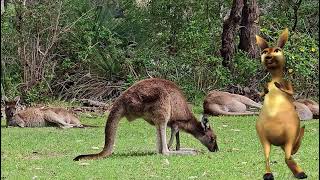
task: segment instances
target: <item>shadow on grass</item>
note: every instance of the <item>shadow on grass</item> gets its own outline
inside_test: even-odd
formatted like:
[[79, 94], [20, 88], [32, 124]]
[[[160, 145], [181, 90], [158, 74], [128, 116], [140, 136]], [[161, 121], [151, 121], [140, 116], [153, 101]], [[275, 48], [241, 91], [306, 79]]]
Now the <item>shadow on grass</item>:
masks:
[[146, 152], [133, 152], [119, 153], [115, 153], [110, 156], [114, 157], [135, 157], [148, 156], [155, 155], [159, 154], [153, 151], [148, 151]]

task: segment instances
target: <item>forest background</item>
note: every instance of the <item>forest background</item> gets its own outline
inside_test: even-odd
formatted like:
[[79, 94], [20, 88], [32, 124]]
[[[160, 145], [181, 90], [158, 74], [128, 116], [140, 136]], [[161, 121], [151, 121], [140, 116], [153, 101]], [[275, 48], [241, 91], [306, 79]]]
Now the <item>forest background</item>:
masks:
[[181, 0], [177, 1], [159, 0], [137, 0], [133, 1], [121, 0], [61, 0], [57, 1], [43, 0], [6, 1], [1, 0], [1, 94], [11, 98], [19, 94], [26, 103], [40, 102], [54, 99], [63, 100], [81, 99], [85, 98], [101, 101], [110, 101], [135, 82], [144, 78], [157, 77], [171, 80], [179, 84], [189, 101], [200, 99], [210, 90], [217, 89], [244, 94], [254, 99], [257, 91], [262, 90], [262, 84], [268, 81], [270, 77], [260, 64], [259, 50], [255, 43], [255, 34], [259, 34], [270, 42], [275, 43], [283, 28], [289, 27], [289, 40], [285, 47], [285, 54], [287, 61], [287, 78], [293, 81], [296, 97], [319, 98], [319, 33], [319, 0], [260, 0], [235, 0], [231, 1], [215, 0]]

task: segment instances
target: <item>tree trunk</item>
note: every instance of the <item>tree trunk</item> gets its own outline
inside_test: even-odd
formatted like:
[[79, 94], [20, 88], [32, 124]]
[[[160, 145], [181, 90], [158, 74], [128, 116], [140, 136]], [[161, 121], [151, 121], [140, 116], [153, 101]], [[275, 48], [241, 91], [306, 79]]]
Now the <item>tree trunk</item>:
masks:
[[240, 33], [240, 42], [238, 48], [248, 53], [249, 57], [253, 58], [257, 58], [259, 56], [257, 44], [256, 46], [255, 34], [259, 34], [260, 29], [258, 24], [259, 18], [259, 14], [260, 14], [258, 6], [256, 0], [244, 0], [244, 6], [242, 10], [242, 15]]
[[293, 3], [294, 17], [294, 24], [292, 28], [292, 32], [293, 30], [294, 32], [297, 26], [298, 20], [298, 11], [300, 6], [302, 2], [302, 0], [298, 0], [296, 3], [294, 2], [293, 1], [294, 5]]
[[1, 0], [1, 15], [3, 15], [5, 11], [5, 0]]
[[222, 46], [220, 50], [221, 55], [223, 58], [223, 63], [222, 61], [223, 66], [228, 68], [229, 70], [233, 71], [233, 66], [232, 59], [235, 49], [234, 41], [234, 37], [235, 35], [241, 19], [242, 7], [243, 9], [244, 4], [243, 0], [233, 0], [233, 3], [230, 15], [227, 20], [224, 21], [223, 25], [222, 42]]

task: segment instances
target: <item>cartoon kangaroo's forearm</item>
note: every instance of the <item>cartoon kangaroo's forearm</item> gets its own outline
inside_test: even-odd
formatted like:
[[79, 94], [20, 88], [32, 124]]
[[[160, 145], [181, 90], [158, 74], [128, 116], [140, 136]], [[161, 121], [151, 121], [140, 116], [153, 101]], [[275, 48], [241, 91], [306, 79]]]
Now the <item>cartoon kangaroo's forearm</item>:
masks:
[[291, 83], [289, 82], [287, 82], [283, 83], [285, 84], [276, 82], [274, 83], [276, 87], [280, 89], [282, 91], [291, 96], [293, 95], [293, 88]]

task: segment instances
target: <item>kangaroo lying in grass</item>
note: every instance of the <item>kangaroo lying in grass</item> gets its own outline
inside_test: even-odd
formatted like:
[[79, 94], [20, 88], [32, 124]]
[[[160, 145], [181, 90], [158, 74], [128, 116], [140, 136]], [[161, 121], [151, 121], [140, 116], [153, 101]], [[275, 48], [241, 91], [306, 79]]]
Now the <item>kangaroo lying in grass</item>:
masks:
[[296, 102], [293, 102], [295, 106], [295, 108], [298, 114], [300, 120], [308, 120], [313, 119], [313, 114], [309, 108], [304, 104], [300, 102], [294, 101]]
[[223, 115], [255, 115], [259, 113], [250, 111], [247, 110], [247, 106], [248, 106], [260, 109], [262, 106], [261, 104], [257, 103], [250, 99], [244, 96], [236, 94], [214, 90], [209, 92], [205, 99], [203, 104], [204, 114], [207, 115], [216, 115], [214, 116]]
[[184, 152], [180, 151], [169, 151], [166, 138], [166, 127], [176, 127], [192, 135], [197, 139], [212, 152], [216, 151], [218, 147], [216, 140], [216, 136], [210, 127], [208, 122], [198, 121], [191, 112], [186, 101], [186, 100], [178, 86], [172, 82], [167, 80], [155, 78], [151, 78], [137, 82], [120, 95], [113, 104], [105, 126], [105, 144], [103, 150], [99, 153], [96, 154], [80, 155], [73, 159], [76, 161], [84, 159], [97, 159], [106, 157], [111, 155], [112, 153], [119, 121], [125, 116], [128, 121], [132, 121], [138, 118], [142, 118], [149, 123], [156, 127], [157, 137], [157, 149], [158, 153], [166, 155], [173, 154], [186, 154], [187, 151]]
[[263, 177], [266, 180], [274, 179], [270, 169], [270, 161], [269, 157], [270, 155], [271, 145], [279, 146], [285, 151], [285, 162], [296, 178], [301, 179], [307, 178], [307, 176], [294, 160], [292, 157], [298, 150], [301, 144], [304, 133], [304, 126], [300, 129], [300, 121], [297, 112], [293, 103], [293, 89], [291, 83], [283, 79], [284, 74], [285, 60], [282, 48], [283, 48], [288, 38], [288, 29], [285, 29], [280, 36], [276, 47], [269, 47], [268, 43], [263, 38], [256, 36], [257, 43], [262, 50], [261, 59], [262, 65], [270, 72], [272, 79], [265, 87], [264, 92], [260, 94], [264, 97], [264, 102], [258, 119], [256, 123], [256, 127], [257, 133], [264, 150], [266, 168], [266, 172]]
[[319, 104], [316, 102], [312, 100], [308, 99], [299, 99], [295, 101], [295, 103], [299, 103], [303, 104], [308, 107], [308, 108], [311, 112], [312, 114], [312, 118], [310, 119], [319, 119]]
[[84, 125], [80, 123], [79, 119], [77, 118], [71, 113], [65, 109], [61, 108], [34, 108], [30, 107], [23, 110], [17, 111], [19, 106], [18, 106], [20, 98], [16, 97], [13, 101], [10, 101], [4, 96], [5, 106], [6, 122], [6, 126], [31, 127], [57, 126], [63, 128], [67, 128], [76, 127], [80, 128], [85, 127], [96, 127], [94, 126]]

